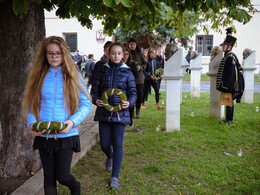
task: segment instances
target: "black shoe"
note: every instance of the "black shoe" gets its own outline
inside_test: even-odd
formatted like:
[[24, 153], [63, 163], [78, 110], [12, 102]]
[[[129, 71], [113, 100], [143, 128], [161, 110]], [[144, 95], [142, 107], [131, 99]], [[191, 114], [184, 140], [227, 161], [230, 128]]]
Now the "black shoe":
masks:
[[228, 122], [225, 120], [221, 120], [223, 121], [217, 121], [221, 124], [224, 124]]
[[81, 193], [81, 186], [80, 182], [77, 181], [77, 185], [76, 188], [71, 190], [71, 195], [80, 195]]
[[232, 121], [230, 120], [225, 123], [227, 124], [232, 124]]

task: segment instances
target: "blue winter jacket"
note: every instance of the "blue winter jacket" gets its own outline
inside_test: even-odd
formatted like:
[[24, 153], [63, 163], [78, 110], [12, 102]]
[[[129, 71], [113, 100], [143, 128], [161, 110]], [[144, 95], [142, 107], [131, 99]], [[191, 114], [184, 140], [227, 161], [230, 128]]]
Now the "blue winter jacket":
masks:
[[[66, 134], [57, 134], [57, 138], [62, 138], [74, 136], [79, 135], [77, 127], [87, 116], [91, 110], [91, 103], [89, 99], [84, 94], [80, 89], [79, 92], [80, 102], [79, 109], [73, 115], [69, 116], [64, 104], [63, 89], [64, 79], [63, 81], [62, 67], [55, 68], [50, 66], [49, 70], [45, 78], [41, 92], [41, 102], [39, 116], [40, 121], [52, 121], [65, 122], [66, 120], [70, 120], [74, 122], [74, 127]], [[35, 116], [30, 112], [27, 118], [27, 124], [29, 129], [31, 124], [37, 122]], [[86, 88], [80, 79], [81, 83], [87, 94], [88, 93]], [[49, 138], [52, 138], [53, 135], [49, 135]], [[46, 135], [41, 135], [41, 137], [46, 137]]]
[[[131, 70], [127, 65], [121, 62], [117, 64], [109, 62], [109, 64], [107, 63], [96, 73], [92, 83], [91, 96], [92, 94], [92, 103], [96, 105], [96, 100], [101, 98], [102, 94], [109, 88], [118, 88], [127, 95], [127, 99], [130, 103], [130, 107], [134, 106], [137, 98], [135, 79]], [[96, 121], [102, 121], [119, 123], [124, 124], [130, 124], [130, 117], [128, 109], [124, 109], [118, 112], [120, 117], [118, 117], [117, 113], [108, 111], [103, 107], [97, 106], [97, 107], [94, 119]], [[117, 96], [110, 96], [109, 101], [109, 105], [115, 106], [120, 103], [120, 98]]]

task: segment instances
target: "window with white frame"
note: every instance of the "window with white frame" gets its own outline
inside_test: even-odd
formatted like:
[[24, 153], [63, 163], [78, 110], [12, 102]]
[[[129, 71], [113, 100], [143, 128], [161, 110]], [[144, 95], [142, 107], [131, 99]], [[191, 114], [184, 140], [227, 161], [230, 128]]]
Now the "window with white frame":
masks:
[[200, 54], [201, 52], [203, 56], [210, 56], [212, 48], [213, 48], [213, 35], [197, 35], [196, 38], [196, 43], [195, 48], [196, 46], [196, 52], [197, 50]]

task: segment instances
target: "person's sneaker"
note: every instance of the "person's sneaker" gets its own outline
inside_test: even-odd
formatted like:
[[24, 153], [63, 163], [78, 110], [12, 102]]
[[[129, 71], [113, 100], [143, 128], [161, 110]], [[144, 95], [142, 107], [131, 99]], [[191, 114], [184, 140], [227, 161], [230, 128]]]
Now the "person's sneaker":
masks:
[[225, 123], [227, 124], [232, 124], [232, 121], [230, 120]]
[[111, 179], [110, 188], [112, 189], [116, 189], [116, 191], [119, 187], [118, 179], [116, 177], [112, 177]]
[[223, 121], [217, 121], [221, 124], [223, 124], [227, 122], [226, 120], [221, 120]]
[[129, 125], [129, 127], [133, 127], [134, 125], [133, 119]]
[[106, 164], [106, 170], [109, 172], [113, 171], [112, 170], [112, 159], [108, 159], [107, 157], [106, 161], [105, 166]]

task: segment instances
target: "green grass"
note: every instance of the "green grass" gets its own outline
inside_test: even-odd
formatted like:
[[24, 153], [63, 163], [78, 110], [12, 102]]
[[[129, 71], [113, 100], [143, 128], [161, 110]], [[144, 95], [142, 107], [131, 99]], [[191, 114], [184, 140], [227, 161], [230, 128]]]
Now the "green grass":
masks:
[[255, 73], [254, 78], [254, 82], [256, 83], [260, 83], [259, 74], [256, 75]]
[[[260, 112], [256, 112], [256, 107], [260, 107], [260, 93], [255, 93], [254, 104], [235, 104], [234, 123], [230, 125], [219, 124], [217, 118], [209, 118], [209, 92], [202, 92], [200, 98], [190, 98], [190, 92], [183, 92], [183, 102], [181, 105], [181, 130], [173, 132], [165, 132], [165, 109], [157, 111], [154, 104], [154, 93], [149, 96], [148, 109], [141, 109], [142, 118], [134, 120], [135, 125], [145, 130], [135, 133], [132, 128], [127, 127], [124, 139], [124, 153], [119, 180], [120, 187], [117, 191], [109, 189], [109, 183], [111, 174], [105, 171], [104, 165], [106, 157], [102, 152], [98, 144], [89, 151], [84, 158], [79, 161], [76, 166], [72, 168], [72, 174], [82, 183], [82, 194], [228, 194], [260, 194], [259, 144], [260, 120]], [[69, 190], [65, 187], [60, 187], [59, 194], [69, 194]], [[243, 156], [240, 157], [235, 154], [239, 149], [243, 149]], [[160, 124], [162, 131], [157, 132], [156, 128]], [[165, 103], [165, 92], [161, 91], [163, 99]], [[224, 152], [232, 153], [232, 156], [226, 156]], [[194, 116], [190, 116], [193, 111]]]
[[[210, 77], [208, 75], [204, 74], [202, 74], [201, 77], [201, 82], [203, 82], [210, 81]], [[188, 82], [190, 81], [190, 74], [185, 74], [182, 80]], [[254, 77], [254, 82], [256, 83], [260, 83], [259, 74], [255, 74]]]
[[[210, 76], [209, 76], [205, 74], [201, 74], [201, 82], [211, 81], [210, 80]], [[186, 82], [190, 82], [190, 76], [192, 75], [188, 74], [184, 74], [183, 76], [184, 76], [182, 79], [182, 81]]]

